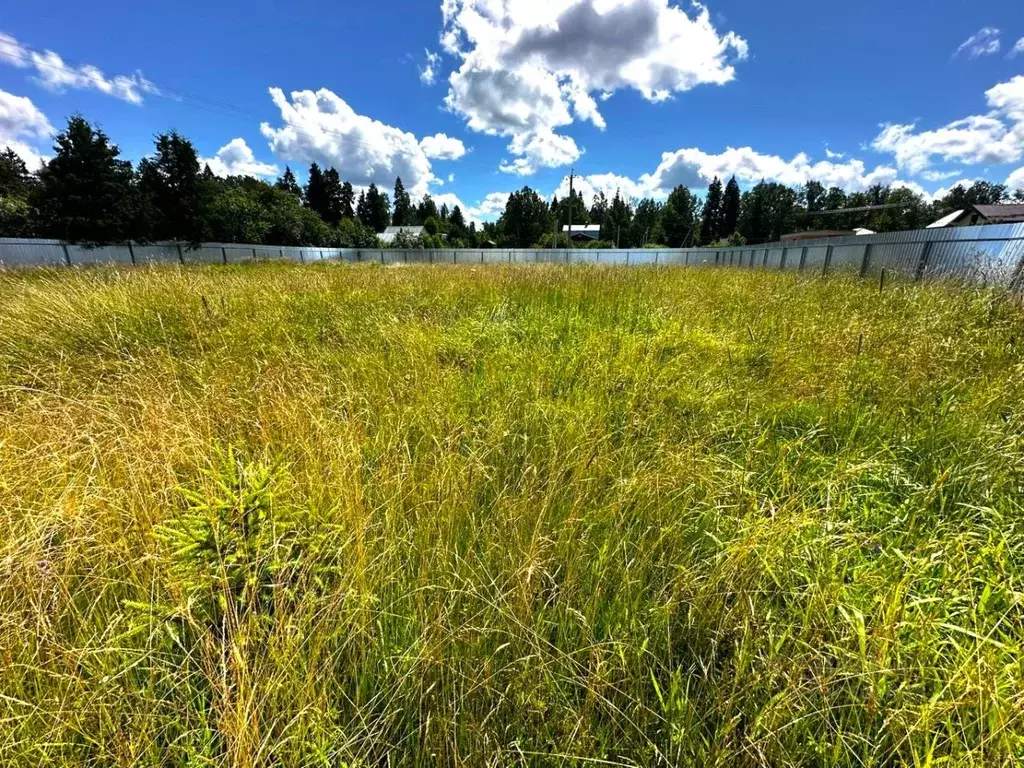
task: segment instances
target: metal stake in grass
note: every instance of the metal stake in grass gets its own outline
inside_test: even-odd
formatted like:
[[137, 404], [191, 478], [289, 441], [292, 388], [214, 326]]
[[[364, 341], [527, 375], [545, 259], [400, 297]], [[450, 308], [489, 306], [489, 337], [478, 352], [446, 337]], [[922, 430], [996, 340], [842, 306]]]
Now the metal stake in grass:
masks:
[[883, 267], [880, 272], [879, 289], [879, 294], [883, 291], [885, 283], [886, 273], [886, 268]]

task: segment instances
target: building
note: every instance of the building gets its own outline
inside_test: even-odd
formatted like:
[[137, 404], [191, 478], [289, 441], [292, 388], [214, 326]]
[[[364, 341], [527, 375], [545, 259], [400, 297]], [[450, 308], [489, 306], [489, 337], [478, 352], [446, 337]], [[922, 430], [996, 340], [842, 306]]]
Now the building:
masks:
[[[571, 239], [576, 242], [583, 241], [595, 241], [600, 239], [601, 225], [573, 225]], [[568, 233], [569, 226], [563, 225], [561, 232]]]
[[391, 244], [400, 233], [411, 239], [422, 238], [425, 234], [425, 228], [422, 226], [388, 226], [384, 232], [377, 235], [378, 240], [385, 244]]
[[995, 205], [975, 205], [965, 209], [956, 211], [927, 226], [927, 228], [935, 228], [973, 226], [993, 224], [1024, 223], [1024, 204], [997, 204]]

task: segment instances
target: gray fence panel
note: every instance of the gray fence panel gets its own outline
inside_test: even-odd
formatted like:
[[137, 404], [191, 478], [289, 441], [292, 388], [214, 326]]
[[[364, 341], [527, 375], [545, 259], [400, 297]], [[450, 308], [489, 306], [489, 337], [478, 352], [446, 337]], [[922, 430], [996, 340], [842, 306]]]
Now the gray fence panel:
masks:
[[180, 253], [176, 245], [157, 244], [153, 245], [137, 245], [133, 246], [135, 262], [137, 264], [181, 263], [184, 251], [184, 246]]
[[127, 264], [133, 264], [132, 249], [125, 245], [111, 245], [93, 248], [76, 245], [67, 245], [71, 265]]
[[10, 240], [0, 241], [0, 266], [7, 267], [52, 266], [67, 266], [64, 248], [56, 241]]
[[833, 246], [832, 255], [829, 267], [830, 270], [859, 270], [863, 261], [864, 251], [864, 245], [839, 245]]
[[824, 268], [826, 258], [828, 254], [828, 246], [811, 246], [807, 248], [804, 260], [804, 269], [820, 271]]

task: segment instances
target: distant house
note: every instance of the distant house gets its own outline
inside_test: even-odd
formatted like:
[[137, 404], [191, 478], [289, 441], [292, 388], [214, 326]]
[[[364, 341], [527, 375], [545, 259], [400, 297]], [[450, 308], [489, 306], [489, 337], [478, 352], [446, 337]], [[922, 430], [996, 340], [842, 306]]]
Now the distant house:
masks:
[[384, 232], [377, 235], [378, 240], [385, 244], [391, 244], [400, 233], [411, 239], [415, 239], [425, 235], [425, 228], [422, 226], [388, 226]]
[[927, 226], [927, 228], [937, 228], [971, 226], [991, 224], [1024, 223], [1024, 204], [998, 204], [996, 205], [975, 205], [965, 209], [955, 211]]
[[[573, 225], [571, 228], [571, 239], [574, 241], [595, 241], [600, 239], [601, 225]], [[562, 233], [568, 233], [569, 227], [563, 224]]]

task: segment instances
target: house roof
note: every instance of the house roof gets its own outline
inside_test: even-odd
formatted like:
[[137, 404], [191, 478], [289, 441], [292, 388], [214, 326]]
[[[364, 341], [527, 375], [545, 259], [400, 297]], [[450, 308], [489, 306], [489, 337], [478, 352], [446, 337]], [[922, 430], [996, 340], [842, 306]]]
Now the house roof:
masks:
[[1024, 204], [1000, 204], [996, 205], [976, 205], [972, 208], [990, 223], [1011, 223], [1024, 222]]
[[926, 226], [926, 228], [942, 228], [950, 226], [964, 214], [964, 210], [957, 210]]
[[392, 235], [396, 235], [402, 233], [414, 235], [421, 234], [424, 230], [424, 226], [389, 226], [384, 230], [383, 234]]

